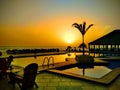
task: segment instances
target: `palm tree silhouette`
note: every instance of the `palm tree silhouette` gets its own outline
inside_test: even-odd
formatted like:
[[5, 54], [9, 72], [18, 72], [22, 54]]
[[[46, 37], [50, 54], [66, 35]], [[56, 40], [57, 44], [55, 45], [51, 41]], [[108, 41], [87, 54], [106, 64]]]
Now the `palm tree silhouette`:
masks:
[[82, 42], [83, 40], [82, 45], [81, 43], [79, 47], [82, 47], [83, 51], [83, 56], [85, 53], [85, 48], [86, 46], [84, 42], [84, 36], [88, 30], [89, 28], [93, 26], [93, 24], [90, 24], [86, 29], [86, 22], [83, 22], [83, 24], [74, 23], [72, 26], [74, 26], [76, 28], [81, 32], [82, 36]]

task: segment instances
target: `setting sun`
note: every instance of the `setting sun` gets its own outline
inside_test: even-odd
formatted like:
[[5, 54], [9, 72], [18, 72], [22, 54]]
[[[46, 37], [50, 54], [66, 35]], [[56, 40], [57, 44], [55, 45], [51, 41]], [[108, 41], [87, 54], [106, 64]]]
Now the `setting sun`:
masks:
[[67, 43], [71, 43], [74, 42], [75, 37], [73, 35], [69, 34], [65, 36], [65, 40]]
[[66, 30], [64, 33], [62, 38], [64, 38], [62, 39], [66, 41], [65, 42], [70, 44], [71, 43], [75, 42], [75, 39], [77, 39], [76, 35], [74, 35], [76, 34], [71, 31], [73, 30]]
[[72, 40], [70, 39], [67, 40], [68, 43], [72, 43]]

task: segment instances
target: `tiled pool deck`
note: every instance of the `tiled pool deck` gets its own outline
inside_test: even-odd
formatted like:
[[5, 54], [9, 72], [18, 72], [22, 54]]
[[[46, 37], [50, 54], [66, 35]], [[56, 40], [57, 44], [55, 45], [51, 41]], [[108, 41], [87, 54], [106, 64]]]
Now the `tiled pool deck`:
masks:
[[[40, 72], [38, 75], [37, 73], [36, 82], [38, 84], [39, 88], [33, 88], [28, 90], [120, 90], [120, 75], [118, 75], [118, 76], [112, 83], [108, 84], [107, 85], [98, 83], [85, 80], [71, 77], [62, 75], [61, 74], [46, 72], [48, 71], [43, 71], [45, 72]], [[11, 85], [8, 82], [8, 78], [7, 78], [0, 80], [0, 90], [13, 90], [13, 89]], [[111, 74], [110, 76], [109, 74], [109, 78], [104, 79], [106, 80], [112, 78], [114, 77], [112, 76], [117, 75], [114, 73], [120, 73], [119, 68], [117, 72], [116, 70], [116, 72]], [[16, 83], [15, 89], [14, 90], [20, 90], [20, 89]], [[55, 65], [58, 66], [61, 64], [59, 64]], [[43, 68], [43, 70], [48, 68], [46, 67], [47, 68]], [[71, 64], [74, 62], [70, 62]], [[64, 64], [64, 62], [63, 64], [60, 65], [65, 65]], [[40, 66], [39, 69], [41, 69], [42, 70]], [[67, 65], [68, 63], [68, 62], [66, 63]], [[51, 68], [53, 68], [52, 66]]]
[[[38, 84], [39, 88], [35, 88], [35, 87], [31, 89], [28, 90], [120, 90], [120, 75], [114, 82], [110, 83], [112, 84], [106, 85], [101, 84], [88, 81], [78, 79], [72, 78], [65, 76], [60, 75], [58, 74], [54, 74], [46, 72], [41, 72], [43, 73], [38, 74], [36, 78], [36, 83]], [[8, 85], [8, 80], [6, 79], [2, 79], [4, 80], [0, 80], [0, 90], [13, 90], [12, 87], [9, 83]], [[20, 89], [16, 83], [15, 89], [14, 90], [20, 90]]]

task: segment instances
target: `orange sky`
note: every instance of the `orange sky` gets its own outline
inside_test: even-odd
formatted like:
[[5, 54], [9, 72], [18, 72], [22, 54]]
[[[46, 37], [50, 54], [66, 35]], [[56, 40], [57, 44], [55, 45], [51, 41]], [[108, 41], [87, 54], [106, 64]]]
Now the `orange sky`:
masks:
[[65, 46], [65, 47], [69, 45], [78, 47], [80, 43], [81, 45], [82, 39], [81, 34], [76, 28], [72, 27], [72, 24], [76, 22], [79, 23], [83, 23], [83, 21], [86, 21], [88, 27], [89, 24], [94, 24], [86, 34], [85, 36], [85, 40], [86, 44], [89, 42], [94, 40], [115, 29], [119, 29], [120, 27], [119, 13], [120, 13], [119, 9], [120, 7], [120, 1], [118, 0], [88, 0], [50, 0], [52, 1], [46, 0], [27, 0], [23, 1], [0, 1], [0, 10], [2, 14], [1, 13], [0, 20], [0, 46], [43, 46], [41, 47], [48, 46]]

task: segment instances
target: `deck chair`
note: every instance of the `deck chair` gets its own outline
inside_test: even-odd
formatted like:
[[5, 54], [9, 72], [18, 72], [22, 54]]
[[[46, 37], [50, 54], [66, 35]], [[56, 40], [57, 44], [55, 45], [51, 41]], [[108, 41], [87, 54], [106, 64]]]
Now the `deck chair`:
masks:
[[9, 82], [13, 85], [13, 89], [15, 87], [15, 83], [17, 83], [21, 89], [21, 90], [25, 90], [34, 86], [35, 85], [37, 89], [38, 87], [38, 86], [35, 82], [35, 80], [38, 68], [38, 64], [34, 63], [33, 63], [31, 64], [30, 64], [24, 68], [24, 72], [23, 76], [17, 75], [16, 73], [12, 73], [12, 71], [9, 75], [11, 81]]

